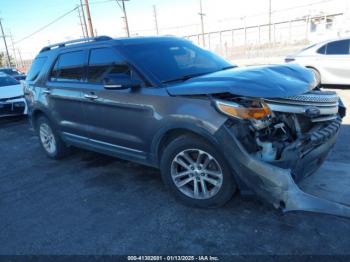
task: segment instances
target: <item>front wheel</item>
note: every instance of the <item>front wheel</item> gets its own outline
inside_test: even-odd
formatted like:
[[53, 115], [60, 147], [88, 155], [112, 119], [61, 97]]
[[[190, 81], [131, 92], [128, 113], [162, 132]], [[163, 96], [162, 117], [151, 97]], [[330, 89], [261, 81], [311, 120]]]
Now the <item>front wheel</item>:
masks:
[[68, 148], [59, 136], [54, 130], [52, 125], [46, 117], [42, 116], [38, 119], [37, 124], [37, 130], [40, 141], [41, 146], [47, 155], [49, 157], [53, 159], [60, 159], [64, 157], [68, 152]]
[[161, 161], [161, 171], [164, 182], [173, 192], [177, 198], [182, 202], [189, 205], [199, 207], [216, 207], [224, 205], [232, 196], [236, 189], [236, 185], [230, 168], [226, 161], [219, 151], [213, 146], [202, 139], [192, 136], [181, 136], [170, 143], [165, 149], [162, 154]]

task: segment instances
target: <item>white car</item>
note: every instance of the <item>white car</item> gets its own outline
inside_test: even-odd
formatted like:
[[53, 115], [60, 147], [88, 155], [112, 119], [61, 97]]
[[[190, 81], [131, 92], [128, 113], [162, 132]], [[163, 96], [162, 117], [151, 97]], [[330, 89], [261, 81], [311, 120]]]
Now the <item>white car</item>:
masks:
[[8, 75], [0, 72], [0, 117], [22, 115], [27, 113], [27, 106], [24, 97], [23, 89], [19, 82], [15, 79]]
[[293, 55], [288, 56], [285, 58], [285, 62], [291, 62], [300, 64], [311, 69], [315, 72], [316, 76], [320, 80], [321, 84], [326, 85], [345, 85], [350, 86], [350, 38], [342, 39], [327, 41], [312, 45]]

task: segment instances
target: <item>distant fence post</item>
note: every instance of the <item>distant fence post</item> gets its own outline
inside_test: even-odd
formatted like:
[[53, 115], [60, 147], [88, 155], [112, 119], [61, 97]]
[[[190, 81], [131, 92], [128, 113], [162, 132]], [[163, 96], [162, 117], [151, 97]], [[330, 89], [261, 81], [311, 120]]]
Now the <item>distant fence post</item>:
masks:
[[234, 43], [234, 31], [236, 30], [232, 29], [231, 32], [231, 45], [233, 49]]

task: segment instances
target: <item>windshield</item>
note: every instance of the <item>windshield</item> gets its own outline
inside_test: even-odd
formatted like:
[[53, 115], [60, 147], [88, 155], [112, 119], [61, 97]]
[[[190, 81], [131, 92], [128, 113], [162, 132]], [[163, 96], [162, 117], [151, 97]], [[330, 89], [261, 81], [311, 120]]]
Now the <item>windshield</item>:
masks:
[[6, 86], [15, 85], [19, 84], [19, 82], [13, 78], [8, 76], [0, 76], [0, 86]]
[[151, 73], [160, 81], [164, 83], [180, 80], [185, 80], [195, 76], [206, 74], [232, 67], [232, 64], [220, 57], [195, 45], [188, 41], [172, 39], [170, 40], [164, 40], [157, 42], [127, 44], [124, 48], [124, 52], [128, 58], [142, 69]]

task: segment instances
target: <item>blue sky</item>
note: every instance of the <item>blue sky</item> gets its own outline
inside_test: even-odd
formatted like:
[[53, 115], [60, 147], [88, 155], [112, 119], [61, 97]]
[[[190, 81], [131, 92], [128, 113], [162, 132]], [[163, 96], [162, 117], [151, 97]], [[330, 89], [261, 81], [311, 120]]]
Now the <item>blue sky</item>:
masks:
[[[0, 15], [3, 19], [3, 23], [6, 33], [12, 33], [16, 47], [21, 49], [22, 55], [26, 58], [32, 58], [43, 45], [81, 37], [82, 33], [77, 13], [76, 11], [39, 33], [23, 41], [18, 41], [76, 6], [80, 0], [0, 0]], [[158, 22], [161, 34], [172, 34], [181, 36], [200, 33], [199, 6], [199, 0], [129, 0], [126, 4], [131, 33], [141, 35], [155, 35], [155, 30], [152, 5], [156, 5], [158, 14]], [[203, 10], [206, 14], [205, 19], [205, 30], [210, 31], [231, 28], [248, 24], [266, 23], [268, 19], [268, 0], [203, 0]], [[116, 2], [112, 0], [89, 0], [93, 24], [99, 35], [105, 34], [116, 37], [125, 35], [122, 13]], [[314, 8], [313, 6], [303, 7], [286, 12], [284, 9], [295, 6], [300, 6], [324, 1], [333, 4], [337, 2], [345, 2], [349, 0], [272, 0], [274, 13], [273, 20], [278, 20], [292, 18], [301, 15], [301, 11]], [[0, 43], [0, 51], [4, 50], [3, 43]]]

